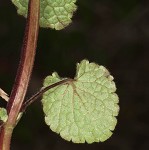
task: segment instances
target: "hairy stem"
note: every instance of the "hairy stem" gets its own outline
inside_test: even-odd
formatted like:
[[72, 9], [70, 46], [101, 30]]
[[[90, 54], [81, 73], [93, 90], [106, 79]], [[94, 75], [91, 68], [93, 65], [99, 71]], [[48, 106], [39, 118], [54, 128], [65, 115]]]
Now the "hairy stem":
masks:
[[39, 25], [39, 6], [40, 0], [30, 0], [29, 3], [29, 8], [25, 33], [22, 49], [21, 58], [17, 73], [16, 78], [10, 97], [7, 107], [8, 116], [8, 120], [7, 121], [1, 130], [0, 137], [0, 150], [10, 150], [10, 145], [12, 133], [14, 128], [16, 124], [17, 117], [19, 113], [22, 106], [27, 89], [31, 74], [34, 62], [35, 55], [37, 42], [38, 33]]

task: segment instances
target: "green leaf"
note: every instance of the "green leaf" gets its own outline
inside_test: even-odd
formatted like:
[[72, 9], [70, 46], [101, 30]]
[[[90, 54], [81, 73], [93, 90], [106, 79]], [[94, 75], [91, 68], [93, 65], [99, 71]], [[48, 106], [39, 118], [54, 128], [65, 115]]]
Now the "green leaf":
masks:
[[[71, 23], [71, 19], [73, 15], [73, 13], [76, 9], [77, 8], [75, 4], [76, 0], [40, 0], [40, 18], [39, 23], [41, 27], [48, 28], [52, 28], [58, 30], [60, 30], [64, 28], [70, 24]], [[18, 14], [23, 15], [25, 17], [27, 17], [28, 8], [28, 4], [29, 0], [12, 0], [12, 1], [17, 8], [17, 10]]]
[[8, 117], [7, 112], [5, 108], [0, 108], [0, 120], [4, 122], [6, 122]]
[[[60, 85], [45, 92], [42, 99], [43, 109], [45, 116], [45, 120], [46, 124], [50, 126], [51, 130], [61, 135], [61, 137], [68, 141], [72, 140], [72, 142], [77, 143], [84, 143], [85, 141], [88, 143], [98, 142], [102, 142], [108, 139], [112, 134], [112, 132], [116, 126], [117, 120], [115, 116], [117, 116], [119, 111], [118, 101], [118, 97], [115, 93], [116, 89], [115, 84], [113, 81], [113, 77], [111, 76], [106, 68], [98, 65], [94, 63], [90, 63], [86, 60], [84, 60], [79, 64], [77, 64], [77, 71], [75, 79], [65, 84]], [[52, 76], [48, 76], [44, 81], [44, 87], [45, 87], [61, 80], [57, 73], [53, 73]]]

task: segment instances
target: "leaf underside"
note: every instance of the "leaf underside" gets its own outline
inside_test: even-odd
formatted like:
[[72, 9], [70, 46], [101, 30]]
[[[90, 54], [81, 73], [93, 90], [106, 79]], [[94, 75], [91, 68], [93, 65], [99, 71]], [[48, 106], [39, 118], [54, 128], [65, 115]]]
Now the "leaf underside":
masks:
[[[77, 8], [75, 4], [76, 0], [40, 0], [40, 17], [39, 21], [40, 27], [48, 28], [52, 28], [58, 30], [60, 30], [64, 28], [70, 24], [71, 23], [71, 19], [76, 9]], [[17, 8], [17, 10], [18, 14], [23, 15], [25, 17], [27, 17], [28, 8], [28, 4], [29, 0], [12, 0], [12, 1]]]
[[[118, 97], [115, 93], [116, 89], [115, 84], [113, 81], [113, 77], [111, 76], [106, 68], [98, 65], [94, 63], [90, 63], [86, 60], [84, 60], [79, 64], [77, 64], [77, 71], [76, 76], [74, 80], [62, 85], [60, 85], [47, 91], [43, 96], [42, 101], [43, 106], [43, 110], [45, 114], [45, 121], [47, 125], [49, 125], [51, 130], [61, 135], [61, 137], [68, 141], [72, 140], [72, 142], [77, 143], [84, 143], [85, 141], [88, 143], [98, 142], [102, 142], [108, 139], [112, 134], [112, 132], [116, 126], [117, 120], [115, 116], [117, 116], [119, 111], [118, 101]], [[52, 76], [48, 76], [44, 81], [44, 87], [48, 86], [61, 80], [57, 73], [53, 73]]]

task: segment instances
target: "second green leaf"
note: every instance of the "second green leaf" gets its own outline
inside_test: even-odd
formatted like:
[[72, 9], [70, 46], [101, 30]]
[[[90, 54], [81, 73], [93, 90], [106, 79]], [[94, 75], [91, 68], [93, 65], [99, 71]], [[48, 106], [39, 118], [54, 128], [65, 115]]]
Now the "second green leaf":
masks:
[[[86, 60], [83, 60], [81, 63], [77, 64], [77, 72], [74, 80], [62, 85], [60, 85], [47, 91], [43, 96], [42, 102], [45, 115], [45, 121], [47, 125], [49, 125], [51, 130], [59, 134], [66, 140], [71, 141], [75, 143], [84, 143], [85, 141], [88, 143], [98, 142], [102, 142], [108, 139], [112, 135], [112, 131], [114, 130], [117, 123], [117, 120], [115, 116], [117, 116], [119, 111], [118, 101], [118, 97], [116, 93], [115, 94], [116, 89], [115, 84], [113, 81], [113, 77], [111, 76], [106, 68], [98, 65], [94, 63], [90, 63]], [[53, 73], [52, 76], [48, 76], [44, 81], [44, 87], [48, 86], [61, 80], [57, 73]]]

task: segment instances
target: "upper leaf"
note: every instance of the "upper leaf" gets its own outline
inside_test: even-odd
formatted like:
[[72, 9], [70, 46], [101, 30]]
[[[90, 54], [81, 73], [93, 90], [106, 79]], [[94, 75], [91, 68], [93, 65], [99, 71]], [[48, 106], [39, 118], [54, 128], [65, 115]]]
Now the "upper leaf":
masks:
[[[118, 97], [115, 93], [116, 89], [115, 84], [113, 81], [113, 77], [111, 76], [106, 68], [98, 65], [94, 63], [90, 63], [86, 60], [84, 60], [79, 64], [77, 64], [77, 71], [75, 79], [65, 84], [56, 87], [44, 93], [42, 101], [44, 113], [45, 113], [45, 120], [46, 124], [50, 126], [51, 130], [55, 132], [60, 133], [61, 137], [69, 141], [71, 140], [75, 143], [85, 143], [83, 142], [91, 143], [95, 142], [104, 141], [111, 136], [117, 122], [115, 116], [117, 116], [119, 111], [119, 106], [117, 105], [118, 101]], [[45, 87], [61, 80], [57, 73], [53, 73], [52, 76], [48, 76], [44, 81], [44, 87]]]
[[[39, 23], [41, 27], [48, 28], [55, 28], [56, 30], [60, 30], [64, 28], [70, 24], [71, 23], [71, 19], [73, 15], [73, 13], [76, 9], [77, 8], [75, 4], [76, 0], [40, 0], [40, 18]], [[18, 10], [17, 9], [18, 14], [23, 15], [25, 17], [27, 17], [28, 8], [28, 4], [29, 0], [12, 0], [12, 1], [17, 8]]]

